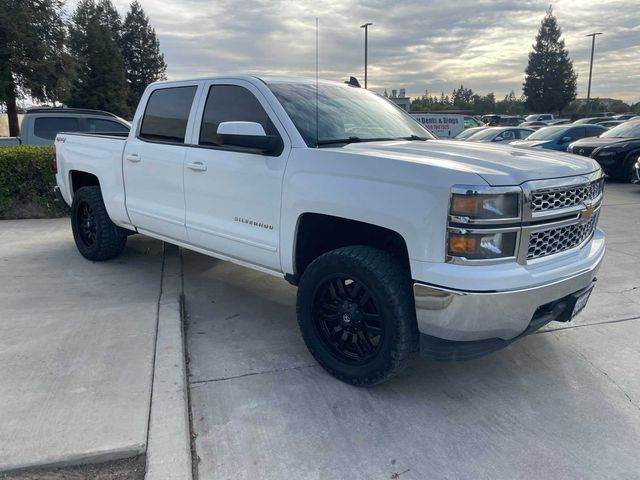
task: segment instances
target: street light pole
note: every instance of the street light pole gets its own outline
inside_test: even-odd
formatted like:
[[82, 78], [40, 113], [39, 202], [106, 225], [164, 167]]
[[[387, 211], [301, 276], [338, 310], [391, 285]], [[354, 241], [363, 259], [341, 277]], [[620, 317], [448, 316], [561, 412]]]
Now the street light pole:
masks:
[[370, 22], [368, 22], [364, 24], [359, 27], [365, 29], [365, 49], [364, 66], [365, 64], [364, 73], [364, 84], [365, 90], [367, 87], [367, 73], [368, 51], [368, 27], [374, 25]]
[[588, 83], [587, 103], [587, 107], [588, 113], [591, 113], [591, 103], [590, 96], [592, 76], [593, 62], [594, 53], [595, 45], [595, 39], [597, 35], [602, 35], [602, 32], [594, 32], [585, 36], [592, 37], [591, 55], [590, 60], [589, 78]]

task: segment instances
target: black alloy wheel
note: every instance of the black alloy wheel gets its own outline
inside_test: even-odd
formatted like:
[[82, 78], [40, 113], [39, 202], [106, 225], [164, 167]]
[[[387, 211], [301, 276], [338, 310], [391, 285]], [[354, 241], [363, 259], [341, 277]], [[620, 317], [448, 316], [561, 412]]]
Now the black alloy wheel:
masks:
[[380, 350], [384, 339], [384, 326], [378, 308], [369, 288], [361, 281], [347, 275], [336, 274], [329, 276], [316, 290], [313, 314], [318, 334], [329, 350], [341, 361], [355, 365], [361, 365], [366, 363], [376, 356]]
[[95, 216], [92, 206], [86, 202], [81, 202], [79, 206], [77, 221], [78, 223], [78, 232], [81, 240], [87, 247], [91, 247], [96, 243], [97, 237], [97, 228]]

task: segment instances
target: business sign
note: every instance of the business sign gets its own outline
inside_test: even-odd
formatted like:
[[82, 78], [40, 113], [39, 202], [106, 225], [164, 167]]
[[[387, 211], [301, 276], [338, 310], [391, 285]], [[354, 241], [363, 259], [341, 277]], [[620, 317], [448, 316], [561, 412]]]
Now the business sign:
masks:
[[464, 115], [429, 114], [411, 113], [411, 116], [419, 123], [430, 131], [439, 138], [452, 138], [464, 130]]

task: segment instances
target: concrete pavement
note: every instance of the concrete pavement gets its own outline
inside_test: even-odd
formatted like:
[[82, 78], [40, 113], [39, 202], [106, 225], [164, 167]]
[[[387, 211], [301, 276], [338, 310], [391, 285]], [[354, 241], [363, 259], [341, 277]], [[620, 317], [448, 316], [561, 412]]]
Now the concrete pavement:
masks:
[[298, 333], [294, 308], [296, 290], [280, 280], [193, 253], [185, 253], [185, 291], [192, 413], [200, 480], [219, 479], [518, 479], [640, 479], [640, 369], [640, 267], [638, 243], [640, 236], [640, 187], [609, 182], [600, 224], [609, 234], [608, 254], [599, 275], [599, 283], [585, 312], [570, 324], [550, 324], [544, 331], [521, 340], [505, 350], [473, 362], [440, 364], [418, 359], [404, 374], [381, 386], [365, 389], [348, 386], [327, 375], [310, 357]]
[[79, 255], [74, 245], [68, 219], [0, 221], [0, 389], [0, 471], [27, 466], [68, 464], [128, 457], [143, 453], [146, 447], [163, 243], [139, 236], [130, 237], [124, 254], [113, 262], [91, 263]]

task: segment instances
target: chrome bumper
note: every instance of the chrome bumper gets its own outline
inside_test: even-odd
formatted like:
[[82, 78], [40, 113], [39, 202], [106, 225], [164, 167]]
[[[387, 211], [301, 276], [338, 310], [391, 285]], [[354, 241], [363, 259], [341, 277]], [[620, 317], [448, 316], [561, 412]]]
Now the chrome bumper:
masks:
[[590, 286], [594, 279], [604, 254], [604, 249], [590, 267], [572, 276], [547, 284], [524, 289], [492, 292], [479, 292], [461, 291], [420, 283], [414, 283], [414, 293], [418, 326], [421, 334], [451, 341], [473, 341], [493, 338], [507, 340], [515, 338], [527, 329], [539, 307], [561, 299]]

